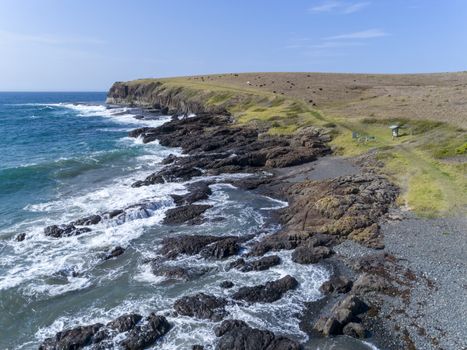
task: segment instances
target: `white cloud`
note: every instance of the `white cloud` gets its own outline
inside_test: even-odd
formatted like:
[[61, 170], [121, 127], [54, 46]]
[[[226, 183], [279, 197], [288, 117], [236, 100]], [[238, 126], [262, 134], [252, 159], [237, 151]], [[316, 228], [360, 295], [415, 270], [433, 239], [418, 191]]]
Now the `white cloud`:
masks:
[[339, 41], [326, 41], [319, 44], [316, 44], [308, 46], [309, 48], [316, 49], [330, 49], [334, 48], [351, 47], [363, 46], [366, 45], [365, 43], [356, 41], [357, 42]]
[[328, 0], [310, 8], [307, 10], [312, 13], [323, 13], [328, 12], [326, 13], [335, 12], [345, 14], [351, 14], [361, 10], [371, 4], [369, 1], [361, 2], [351, 2], [332, 0]]
[[327, 1], [323, 3], [310, 8], [309, 11], [312, 12], [329, 12], [338, 8], [341, 6], [341, 2], [337, 1]]
[[364, 8], [370, 5], [370, 2], [358, 2], [360, 3], [355, 3], [348, 6], [343, 10], [343, 13], [348, 14], [354, 13], [359, 11]]
[[388, 36], [389, 34], [379, 29], [369, 29], [369, 30], [354, 32], [342, 34], [325, 38], [325, 40], [348, 40], [361, 39], [361, 40], [365, 39], [369, 39], [381, 37]]

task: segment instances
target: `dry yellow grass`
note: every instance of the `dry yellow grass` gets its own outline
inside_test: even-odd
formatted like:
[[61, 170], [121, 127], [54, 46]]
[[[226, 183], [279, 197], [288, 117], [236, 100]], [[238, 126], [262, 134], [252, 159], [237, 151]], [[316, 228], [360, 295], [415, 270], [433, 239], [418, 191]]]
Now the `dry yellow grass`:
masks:
[[463, 128], [467, 128], [467, 72], [453, 73], [392, 75], [360, 74], [308, 73], [260, 73], [222, 74], [176, 78], [170, 80], [212, 85], [215, 86], [270, 93], [303, 101], [311, 107], [318, 108], [326, 114], [340, 115], [349, 118], [369, 117], [382, 119], [399, 118], [429, 120], [447, 122]]

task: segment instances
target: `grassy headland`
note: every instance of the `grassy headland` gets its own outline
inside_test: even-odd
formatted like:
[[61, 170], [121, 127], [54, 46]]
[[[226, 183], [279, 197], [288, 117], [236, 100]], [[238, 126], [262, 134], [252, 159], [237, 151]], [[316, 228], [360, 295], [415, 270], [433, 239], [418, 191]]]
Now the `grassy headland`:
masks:
[[[136, 80], [129, 83], [148, 87], [152, 84], [161, 83], [165, 92], [178, 94], [184, 101], [200, 101], [205, 105], [218, 107], [229, 111], [240, 124], [251, 125], [272, 134], [284, 134], [296, 132], [300, 128], [312, 125], [329, 129], [334, 136], [332, 145], [337, 153], [346, 156], [356, 156], [372, 151], [377, 151], [376, 157], [384, 163], [382, 171], [391, 177], [403, 189], [398, 202], [422, 216], [442, 216], [465, 211], [467, 204], [467, 134], [464, 127], [467, 122], [467, 106], [463, 107], [459, 100], [467, 90], [467, 73], [421, 75], [399, 75], [395, 76], [373, 75], [287, 73], [246, 73], [160, 79], [150, 79]], [[394, 124], [402, 125], [400, 137], [394, 139], [388, 126]]]

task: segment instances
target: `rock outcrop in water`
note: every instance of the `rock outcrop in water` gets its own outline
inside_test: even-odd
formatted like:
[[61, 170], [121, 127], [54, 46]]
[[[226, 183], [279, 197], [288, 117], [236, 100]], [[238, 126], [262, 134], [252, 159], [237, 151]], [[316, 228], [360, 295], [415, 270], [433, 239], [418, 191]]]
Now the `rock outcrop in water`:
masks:
[[79, 228], [75, 227], [72, 223], [68, 225], [59, 225], [61, 226], [55, 225], [49, 226], [44, 229], [44, 235], [56, 238], [75, 236], [79, 235], [83, 233], [89, 232], [92, 230], [89, 228], [83, 227]]
[[198, 293], [198, 294], [187, 296], [177, 300], [174, 305], [174, 309], [178, 314], [203, 319], [208, 319], [214, 321], [219, 321], [227, 315], [225, 308], [228, 302], [224, 299], [202, 293]]
[[192, 183], [187, 186], [188, 193], [183, 195], [171, 195], [174, 201], [177, 206], [181, 206], [190, 205], [198, 201], [208, 199], [212, 192], [210, 188], [208, 183], [203, 181]]
[[188, 224], [198, 224], [202, 222], [200, 216], [206, 211], [213, 207], [210, 205], [200, 205], [190, 204], [184, 206], [173, 208], [166, 211], [163, 223], [167, 225], [175, 225], [187, 223]]
[[270, 303], [280, 299], [287, 291], [295, 289], [298, 285], [298, 281], [293, 277], [289, 275], [275, 281], [268, 282], [263, 285], [254, 286], [250, 287], [242, 287], [236, 292], [232, 296], [233, 299], [238, 300], [242, 300], [251, 303], [261, 302], [264, 303]]
[[301, 349], [300, 344], [286, 337], [278, 336], [271, 332], [250, 327], [244, 321], [236, 320], [225, 320], [215, 331], [216, 336], [220, 338], [219, 342], [216, 347], [216, 350], [297, 350]]
[[153, 313], [146, 317], [145, 322], [137, 325], [132, 329], [129, 332], [127, 336], [121, 343], [124, 349], [131, 350], [138, 350], [143, 349], [155, 343], [158, 339], [166, 334], [172, 327], [165, 317], [157, 315]]
[[233, 236], [218, 236], [196, 235], [183, 235], [175, 237], [170, 237], [163, 240], [162, 244], [161, 253], [170, 259], [174, 259], [182, 254], [189, 255], [199, 254], [206, 258], [214, 258], [221, 259], [236, 254], [239, 249], [239, 244], [253, 238], [250, 236], [241, 237]]
[[228, 266], [231, 268], [235, 268], [243, 272], [257, 271], [261, 271], [269, 269], [269, 268], [280, 264], [281, 261], [278, 255], [272, 255], [270, 256], [266, 256], [259, 259], [250, 260], [246, 260], [241, 258], [233, 262]]
[[133, 137], [141, 137], [144, 142], [150, 142], [157, 139], [162, 146], [180, 147], [191, 156], [187, 157], [171, 157], [170, 162], [167, 167], [143, 180], [138, 181], [133, 185], [137, 187], [170, 181], [186, 181], [192, 178], [204, 174], [214, 174], [240, 172], [254, 172], [258, 170], [284, 167], [302, 164], [314, 160], [319, 157], [330, 153], [330, 149], [325, 143], [330, 139], [324, 130], [308, 127], [297, 134], [286, 136], [273, 136], [265, 134], [261, 134], [256, 130], [250, 128], [233, 125], [230, 117], [224, 116], [203, 115], [191, 118], [173, 120], [157, 128], [151, 128], [147, 127], [134, 130], [129, 135]]
[[99, 333], [104, 324], [97, 323], [92, 325], [86, 326], [80, 326], [72, 329], [66, 330], [59, 332], [52, 338], [48, 338], [39, 346], [39, 350], [46, 350], [69, 349], [79, 349], [92, 344], [101, 341], [100, 337], [95, 336]]
[[43, 343], [40, 345], [39, 350], [78, 349], [90, 346], [94, 349], [109, 349], [114, 347], [112, 340], [117, 335], [121, 333], [128, 332], [126, 336], [120, 344], [124, 349], [133, 350], [141, 350], [151, 345], [170, 330], [171, 326], [168, 322], [165, 317], [152, 314], [145, 318], [138, 314], [129, 314], [123, 315], [105, 325], [98, 323], [86, 326], [81, 326], [59, 332], [53, 337], [45, 339]]

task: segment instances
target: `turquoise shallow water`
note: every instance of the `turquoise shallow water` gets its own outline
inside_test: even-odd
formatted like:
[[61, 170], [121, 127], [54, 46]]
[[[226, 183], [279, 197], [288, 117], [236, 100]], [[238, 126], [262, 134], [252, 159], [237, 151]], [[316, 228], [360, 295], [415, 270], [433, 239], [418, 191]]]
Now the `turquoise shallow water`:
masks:
[[[208, 221], [200, 226], [165, 226], [160, 223], [166, 210], [175, 206], [169, 194], [186, 192], [184, 183], [171, 183], [132, 189], [132, 183], [161, 168], [161, 160], [169, 154], [179, 154], [180, 150], [162, 147], [156, 142], [144, 145], [137, 139], [127, 138], [128, 131], [137, 127], [162, 125], [169, 117], [152, 120], [138, 120], [132, 117], [140, 111], [126, 108], [107, 109], [104, 105], [105, 93], [0, 93], [0, 349], [36, 349], [42, 340], [65, 328], [98, 322], [104, 323], [126, 312], [137, 312], [146, 315], [153, 311], [166, 314], [174, 327], [155, 347], [165, 349], [185, 349], [194, 344], [204, 344], [209, 350], [215, 342], [213, 322], [174, 316], [171, 312], [174, 301], [185, 294], [203, 292], [226, 297], [233, 292], [221, 289], [218, 285], [222, 280], [232, 280], [236, 285], [233, 290], [242, 286], [259, 284], [291, 274], [300, 282], [300, 288], [273, 304], [229, 305], [229, 317], [243, 319], [253, 326], [267, 329], [304, 341], [308, 338], [298, 327], [298, 318], [304, 303], [321, 297], [318, 288], [330, 275], [322, 266], [303, 266], [292, 263], [289, 252], [279, 252], [283, 264], [263, 272], [243, 273], [226, 268], [235, 257], [222, 261], [206, 261], [197, 257], [181, 258], [171, 263], [181, 267], [192, 266], [202, 267], [210, 271], [198, 279], [186, 282], [168, 281], [153, 275], [144, 261], [157, 256], [157, 249], [162, 238], [182, 234], [245, 235], [252, 233], [266, 234], [278, 229], [268, 221], [272, 209], [282, 207], [284, 203], [226, 185], [222, 176], [212, 179], [218, 182], [211, 186], [214, 194], [205, 202], [214, 206], [206, 214]], [[73, 237], [57, 239], [45, 236], [42, 231], [47, 225], [67, 223], [78, 218], [111, 210], [127, 208], [139, 203], [151, 204], [150, 215], [142, 217], [135, 212], [127, 215], [125, 222], [108, 220], [93, 226], [92, 232]], [[118, 244], [127, 249], [119, 259], [104, 261], [102, 257]], [[340, 345], [324, 342], [311, 348], [340, 349]], [[361, 345], [350, 342], [344, 341], [347, 349], [362, 349]], [[13, 238], [20, 233], [26, 233], [26, 239], [19, 243]]]

